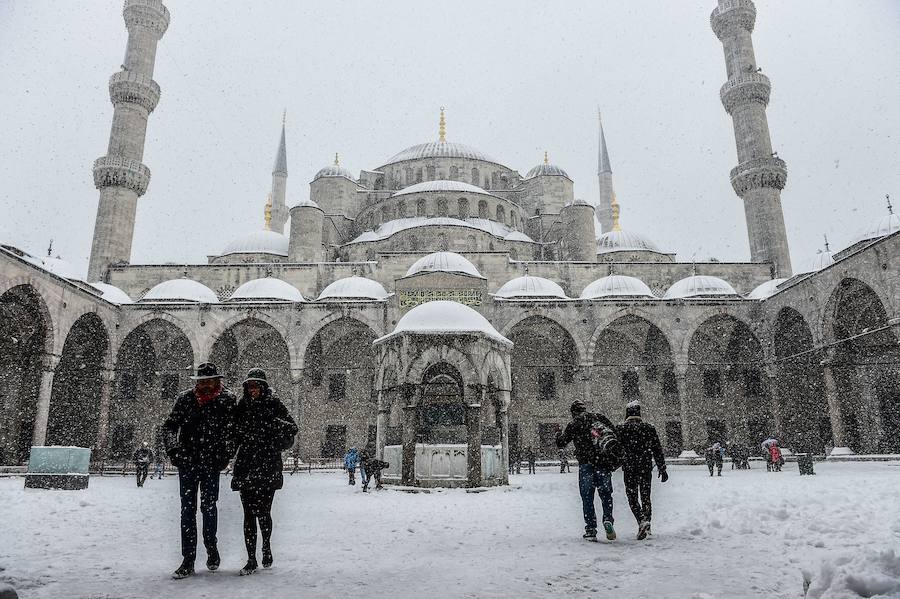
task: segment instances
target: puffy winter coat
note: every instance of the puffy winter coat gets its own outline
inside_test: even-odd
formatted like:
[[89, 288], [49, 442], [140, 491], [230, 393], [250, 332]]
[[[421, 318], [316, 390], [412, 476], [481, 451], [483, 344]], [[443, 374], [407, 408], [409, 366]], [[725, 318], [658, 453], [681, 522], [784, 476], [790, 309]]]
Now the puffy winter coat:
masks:
[[137, 449], [134, 453], [133, 458], [135, 463], [146, 465], [150, 463], [153, 459], [153, 452], [148, 448], [141, 447]]
[[234, 452], [233, 436], [234, 414], [236, 398], [230, 390], [223, 388], [219, 396], [201, 407], [192, 389], [183, 393], [177, 398], [170, 414], [164, 423], [164, 444], [172, 464], [179, 468], [196, 467], [220, 471], [226, 467]]
[[564, 449], [570, 442], [574, 444], [576, 458], [580, 464], [586, 464], [593, 463], [602, 469], [614, 469], [618, 467], [618, 463], [612, 464], [597, 456], [591, 432], [593, 422], [599, 422], [611, 430], [616, 430], [610, 420], [601, 414], [584, 412], [580, 414], [567, 425], [564, 431], [556, 437], [557, 448]]
[[652, 470], [653, 461], [655, 460], [658, 471], [663, 472], [666, 468], [662, 446], [655, 427], [638, 417], [629, 417], [624, 423], [616, 428], [616, 432], [624, 452], [622, 468], [627, 472], [648, 472]]
[[282, 451], [292, 447], [298, 428], [285, 405], [267, 387], [265, 393], [257, 399], [253, 399], [246, 395], [242, 397], [235, 411], [235, 443], [237, 452], [233, 466], [231, 486], [233, 490], [275, 490], [283, 487], [283, 468]]
[[345, 469], [350, 470], [355, 470], [359, 462], [359, 454], [355, 448], [350, 450], [345, 454], [344, 461], [344, 465]]

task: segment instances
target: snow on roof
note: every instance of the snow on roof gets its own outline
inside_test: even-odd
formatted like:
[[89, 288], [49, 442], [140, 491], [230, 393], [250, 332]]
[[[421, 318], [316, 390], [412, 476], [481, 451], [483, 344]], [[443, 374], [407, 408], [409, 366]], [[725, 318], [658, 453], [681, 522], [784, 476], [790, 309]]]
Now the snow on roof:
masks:
[[414, 184], [398, 191], [391, 197], [427, 192], [450, 192], [475, 193], [485, 195], [493, 195], [480, 187], [460, 181], [446, 180], [433, 180]]
[[498, 289], [494, 296], [506, 299], [523, 298], [543, 298], [568, 299], [563, 290], [558, 284], [548, 279], [535, 276], [525, 275], [510, 280]]
[[95, 282], [89, 284], [100, 292], [102, 299], [115, 304], [129, 304], [134, 302], [124, 291], [117, 287], [103, 282]]
[[312, 207], [321, 210], [321, 207], [317, 203], [310, 199], [305, 198], [298, 201], [293, 207]]
[[[448, 217], [408, 217], [388, 221], [380, 225], [373, 231], [366, 231], [348, 243], [356, 243], [376, 241], [386, 239], [399, 232], [413, 228], [433, 226], [444, 226], [463, 227], [482, 231], [499, 238], [504, 239], [516, 231], [507, 225], [499, 222], [480, 218], [469, 218], [465, 220]], [[516, 241], [525, 241], [534, 242], [526, 234], [520, 234], [521, 238], [512, 239]]]
[[402, 333], [427, 334], [445, 334], [478, 333], [512, 347], [511, 342], [500, 334], [485, 317], [473, 309], [457, 302], [449, 301], [432, 301], [418, 305], [405, 314], [398, 322], [393, 332], [385, 336], [375, 340], [375, 344]]
[[199, 282], [186, 278], [167, 280], [153, 287], [139, 302], [160, 302], [179, 301], [209, 303], [218, 303], [218, 298], [212, 290]]
[[513, 231], [504, 237], [504, 240], [509, 241], [520, 241], [534, 243], [534, 241], [527, 235], [519, 231]]
[[676, 282], [665, 292], [664, 299], [676, 299], [694, 297], [729, 296], [737, 296], [738, 294], [730, 284], [722, 279], [717, 277], [705, 275], [692, 275]]
[[224, 249], [221, 254], [223, 256], [236, 253], [263, 253], [284, 256], [288, 255], [289, 240], [288, 237], [278, 232], [266, 230], [261, 230], [249, 233], [232, 240]]
[[422, 272], [444, 272], [459, 273], [481, 278], [483, 278], [473, 263], [461, 255], [454, 252], [444, 251], [429, 254], [417, 260], [407, 271], [406, 276], [410, 276]]
[[306, 301], [300, 291], [288, 283], [280, 279], [268, 277], [255, 279], [246, 282], [239, 286], [233, 293], [228, 301], [241, 301], [268, 300], [298, 302]]
[[83, 277], [79, 276], [73, 266], [69, 262], [58, 257], [53, 257], [49, 256], [43, 257], [39, 257], [31, 255], [23, 251], [21, 258], [34, 265], [60, 277], [73, 280], [84, 281]]
[[900, 215], [896, 214], [890, 213], [860, 232], [856, 241], [865, 241], [878, 238], [900, 231]]
[[785, 278], [777, 278], [765, 282], [759, 285], [750, 292], [746, 297], [751, 300], [763, 300], [775, 294], [778, 290], [778, 286], [789, 279]]
[[342, 177], [350, 180], [356, 183], [356, 180], [351, 172], [347, 169], [338, 165], [329, 165], [319, 170], [314, 177], [313, 181], [321, 178], [330, 177]]
[[390, 295], [381, 284], [376, 281], [364, 277], [352, 276], [337, 280], [325, 287], [318, 297], [318, 301], [329, 299], [354, 300], [382, 300], [386, 298]]
[[499, 164], [495, 159], [472, 147], [458, 142], [441, 142], [437, 141], [420, 144], [409, 147], [391, 157], [382, 167], [399, 162], [411, 160], [418, 160], [428, 158], [458, 158], [484, 161]]
[[539, 176], [562, 176], [572, 180], [567, 173], [560, 167], [556, 165], [544, 163], [542, 163], [530, 169], [526, 174], [524, 178], [529, 179]]
[[597, 253], [601, 254], [620, 251], [647, 251], [663, 253], [654, 242], [640, 234], [632, 232], [619, 230], [620, 231], [610, 231], [601, 235], [597, 240]]
[[799, 270], [798, 274], [817, 272], [835, 263], [834, 262], [832, 252], [828, 250], [823, 251], [819, 250], [815, 255], [805, 260]]
[[639, 279], [634, 277], [621, 275], [609, 275], [596, 280], [585, 287], [580, 296], [583, 299], [595, 299], [607, 297], [645, 297], [654, 298], [656, 297], [645, 283]]

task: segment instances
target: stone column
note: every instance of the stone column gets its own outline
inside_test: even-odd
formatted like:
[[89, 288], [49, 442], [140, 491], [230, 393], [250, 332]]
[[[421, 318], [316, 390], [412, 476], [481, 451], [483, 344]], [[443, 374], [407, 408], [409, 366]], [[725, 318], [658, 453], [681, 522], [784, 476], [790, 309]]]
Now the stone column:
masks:
[[481, 459], [481, 439], [482, 435], [481, 418], [481, 408], [486, 399], [486, 387], [480, 386], [473, 390], [479, 397], [471, 397], [472, 402], [466, 404], [467, 444], [467, 479], [469, 487], [476, 487], [481, 485], [482, 476]]
[[386, 440], [386, 431], [388, 416], [388, 410], [385, 404], [385, 396], [386, 392], [383, 390], [378, 390], [378, 401], [376, 427], [376, 458], [383, 461], [383, 451]]
[[291, 376], [291, 398], [290, 413], [293, 416], [298, 427], [298, 433], [295, 437], [294, 443], [291, 450], [292, 457], [298, 463], [301, 449], [302, 437], [301, 432], [303, 423], [302, 412], [303, 405], [302, 398], [302, 387], [303, 377], [302, 372], [295, 376]]
[[590, 405], [591, 393], [591, 368], [589, 364], [585, 364], [581, 366], [581, 372], [580, 374], [582, 386], [582, 399], [586, 404]]
[[103, 368], [100, 372], [100, 391], [98, 415], [98, 430], [94, 450], [94, 461], [105, 462], [108, 446], [109, 417], [110, 399], [111, 393], [114, 383], [115, 371], [110, 369]]
[[32, 446], [43, 446], [46, 441], [48, 423], [52, 388], [55, 370], [58, 365], [60, 360], [60, 356], [53, 354], [44, 354], [42, 362], [42, 370], [41, 381], [37, 400], [32, 442]]
[[847, 445], [846, 430], [841, 402], [838, 390], [830, 360], [828, 360], [823, 369], [823, 377], [825, 390], [828, 406], [829, 416], [831, 423], [834, 446], [830, 455], [846, 455], [854, 453]]
[[405, 485], [413, 485], [415, 481], [415, 461], [418, 409], [415, 396], [416, 390], [414, 385], [406, 384], [402, 387], [403, 419], [401, 477], [401, 483]]
[[691, 434], [691, 404], [688, 389], [687, 374], [688, 366], [676, 366], [675, 373], [680, 405], [680, 416], [682, 427], [682, 445], [683, 449], [679, 457], [682, 458], [696, 458], [700, 456], [692, 449]]
[[501, 468], [502, 466], [501, 480], [502, 484], [509, 484], [509, 459], [510, 455], [509, 440], [509, 424], [508, 407], [510, 402], [508, 390], [500, 390], [500, 429], [501, 451]]

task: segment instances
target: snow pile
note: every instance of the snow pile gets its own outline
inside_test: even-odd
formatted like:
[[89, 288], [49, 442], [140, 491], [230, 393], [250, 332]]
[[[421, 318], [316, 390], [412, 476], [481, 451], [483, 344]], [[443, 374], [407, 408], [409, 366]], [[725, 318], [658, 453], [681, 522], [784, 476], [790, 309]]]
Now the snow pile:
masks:
[[808, 571], [803, 571], [806, 599], [836, 599], [850, 597], [883, 598], [900, 597], [900, 556], [892, 549], [881, 551], [866, 549], [861, 552], [846, 554], [824, 561], [818, 574], [813, 574]]

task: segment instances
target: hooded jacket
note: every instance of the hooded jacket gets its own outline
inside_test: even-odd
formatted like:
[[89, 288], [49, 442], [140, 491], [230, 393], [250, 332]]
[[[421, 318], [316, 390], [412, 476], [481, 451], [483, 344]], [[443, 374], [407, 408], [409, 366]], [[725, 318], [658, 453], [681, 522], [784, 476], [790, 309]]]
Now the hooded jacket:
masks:
[[250, 490], [272, 491], [283, 487], [283, 465], [282, 452], [292, 446], [298, 428], [285, 405], [266, 387], [264, 392], [258, 399], [253, 399], [245, 393], [235, 408], [235, 444], [237, 453], [235, 458], [231, 486], [235, 491]]
[[638, 416], [629, 416], [624, 423], [616, 428], [617, 435], [624, 451], [623, 471], [632, 473], [651, 472], [655, 460], [659, 472], [665, 472], [666, 466], [663, 451], [659, 437], [655, 427], [644, 421]]

